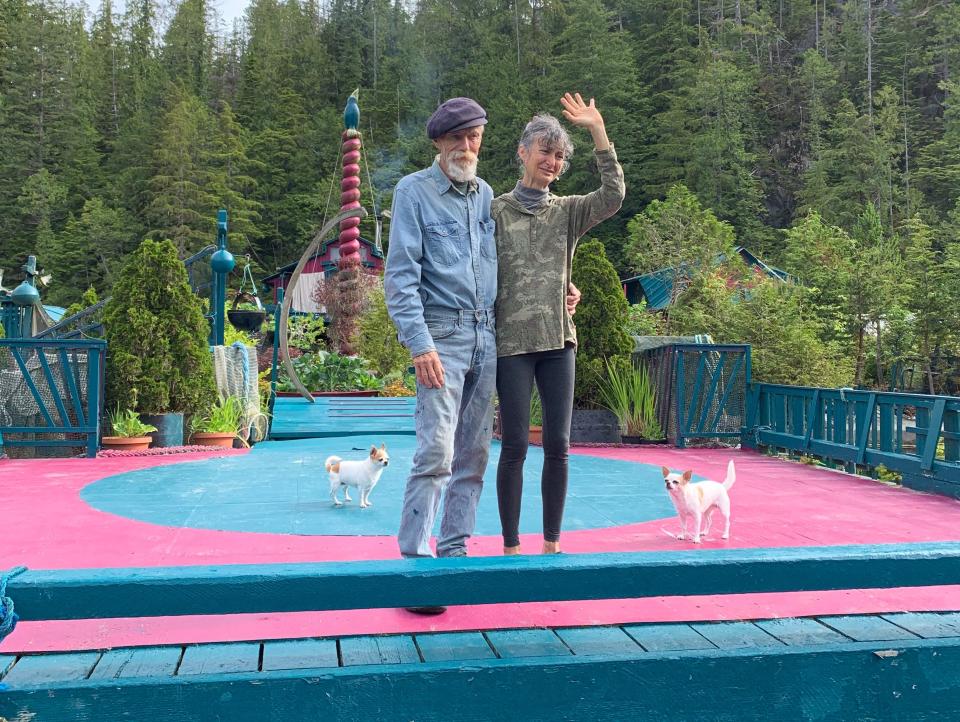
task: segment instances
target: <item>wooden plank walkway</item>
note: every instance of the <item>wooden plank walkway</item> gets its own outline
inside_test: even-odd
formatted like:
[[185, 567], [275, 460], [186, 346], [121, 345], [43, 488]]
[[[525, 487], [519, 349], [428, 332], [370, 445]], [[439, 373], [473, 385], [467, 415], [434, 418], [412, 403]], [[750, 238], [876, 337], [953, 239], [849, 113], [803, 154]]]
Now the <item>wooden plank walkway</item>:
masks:
[[[344, 719], [452, 719], [544, 719], [565, 708], [564, 720], [585, 717], [593, 704], [597, 719], [605, 713], [640, 718], [720, 719], [724, 709], [732, 719], [797, 719], [801, 708], [818, 719], [933, 719], [960, 703], [956, 674], [960, 669], [960, 612], [779, 619], [697, 624], [657, 624], [364, 636], [158, 647], [0, 657], [0, 719], [21, 719], [26, 713], [53, 720], [67, 708], [76, 721], [111, 719], [118, 709], [136, 709], [141, 718], [185, 719], [284, 720], [314, 719], [321, 713]], [[633, 687], [618, 700], [594, 698], [595, 675], [612, 673], [627, 670]], [[485, 701], [474, 682], [485, 676], [501, 687], [511, 676], [540, 669], [539, 684], [510, 689]], [[689, 696], [677, 695], [683, 684], [666, 695], [656, 669], [690, 675]], [[203, 705], [192, 709], [183, 703], [202, 692]], [[299, 700], [296, 705], [276, 703], [284, 692]], [[434, 699], [413, 694], [414, 690], [433, 691]], [[888, 695], [875, 695], [886, 684]], [[865, 664], [873, 682], [863, 677]], [[748, 702], [765, 704], [750, 710]]]

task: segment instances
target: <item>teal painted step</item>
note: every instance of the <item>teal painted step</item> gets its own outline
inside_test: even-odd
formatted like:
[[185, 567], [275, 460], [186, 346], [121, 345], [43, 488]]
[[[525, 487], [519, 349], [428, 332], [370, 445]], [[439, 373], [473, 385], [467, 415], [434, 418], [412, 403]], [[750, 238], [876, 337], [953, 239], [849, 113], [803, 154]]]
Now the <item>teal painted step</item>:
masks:
[[87, 722], [127, 718], [171, 721], [228, 719], [232, 722], [292, 722], [321, 719], [356, 720], [384, 719], [449, 720], [645, 719], [722, 720], [911, 720], [954, 719], [960, 704], [960, 638], [905, 641], [894, 646], [854, 642], [831, 644], [610, 655], [557, 655], [479, 660], [387, 664], [261, 672], [77, 681], [6, 687], [0, 695], [0, 718]]

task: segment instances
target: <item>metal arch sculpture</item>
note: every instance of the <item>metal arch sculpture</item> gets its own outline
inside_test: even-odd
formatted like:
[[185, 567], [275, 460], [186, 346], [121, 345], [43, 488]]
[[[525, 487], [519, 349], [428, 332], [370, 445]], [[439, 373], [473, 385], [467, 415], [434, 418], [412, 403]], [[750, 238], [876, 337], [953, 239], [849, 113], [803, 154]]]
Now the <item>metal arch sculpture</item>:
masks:
[[367, 211], [362, 207], [342, 211], [326, 223], [315, 236], [301, 257], [288, 283], [282, 306], [279, 331], [280, 337], [280, 353], [283, 364], [289, 378], [303, 397], [311, 403], [315, 403], [313, 397], [300, 380], [289, 356], [287, 331], [289, 314], [293, 297], [292, 290], [295, 286], [304, 268], [320, 244], [334, 228], [339, 226], [345, 220], [355, 218], [359, 220], [367, 215]]

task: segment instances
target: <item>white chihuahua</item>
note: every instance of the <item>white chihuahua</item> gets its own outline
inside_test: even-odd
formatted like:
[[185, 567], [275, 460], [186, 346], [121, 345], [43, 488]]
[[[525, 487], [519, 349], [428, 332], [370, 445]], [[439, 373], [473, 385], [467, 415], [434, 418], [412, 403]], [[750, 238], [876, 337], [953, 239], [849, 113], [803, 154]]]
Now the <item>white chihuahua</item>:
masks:
[[[725, 526], [722, 538], [728, 540], [730, 525], [730, 500], [728, 492], [735, 482], [735, 474], [734, 461], [729, 460], [726, 477], [723, 483], [711, 480], [691, 483], [692, 470], [681, 473], [672, 472], [663, 465], [662, 470], [666, 487], [681, 520], [681, 533], [676, 537], [681, 540], [687, 537], [688, 520], [692, 520], [692, 542], [701, 543], [701, 534], [705, 536], [710, 530], [712, 514], [718, 508], [724, 517]], [[704, 516], [707, 521], [701, 532]]]
[[372, 505], [369, 501], [369, 495], [389, 462], [389, 457], [384, 443], [379, 449], [375, 445], [371, 445], [368, 457], [362, 460], [343, 460], [337, 456], [329, 456], [325, 463], [325, 467], [329, 474], [331, 498], [336, 506], [343, 505], [338, 496], [339, 487], [344, 486], [344, 501], [351, 502], [348, 487], [353, 486], [358, 488], [360, 493], [360, 507], [365, 508]]

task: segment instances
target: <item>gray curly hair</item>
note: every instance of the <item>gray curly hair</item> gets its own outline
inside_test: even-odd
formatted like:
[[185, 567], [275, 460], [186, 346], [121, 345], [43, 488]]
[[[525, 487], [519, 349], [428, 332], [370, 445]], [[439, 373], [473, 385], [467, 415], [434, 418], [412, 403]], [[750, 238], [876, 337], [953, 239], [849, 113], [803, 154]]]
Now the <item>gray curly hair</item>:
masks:
[[[562, 150], [564, 155], [564, 164], [561, 170], [561, 176], [569, 167], [569, 158], [573, 155], [574, 145], [569, 135], [557, 118], [547, 113], [541, 113], [534, 116], [526, 125], [521, 135], [518, 145], [529, 151], [536, 140], [549, 148]], [[517, 153], [517, 159], [522, 164], [522, 160]]]

